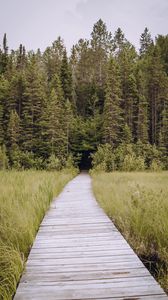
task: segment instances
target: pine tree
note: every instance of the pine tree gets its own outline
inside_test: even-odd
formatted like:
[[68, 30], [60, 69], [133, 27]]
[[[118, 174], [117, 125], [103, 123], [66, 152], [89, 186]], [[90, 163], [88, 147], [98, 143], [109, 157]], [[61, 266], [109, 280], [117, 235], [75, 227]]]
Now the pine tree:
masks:
[[61, 79], [62, 87], [64, 94], [64, 99], [66, 100], [68, 99], [71, 103], [72, 99], [72, 76], [70, 68], [68, 61], [66, 50], [65, 50], [63, 54], [63, 58], [62, 61], [60, 77]]
[[120, 88], [119, 77], [117, 67], [115, 60], [112, 57], [109, 62], [106, 87], [106, 91], [104, 109], [103, 117], [104, 121], [103, 128], [103, 132], [104, 142], [109, 144], [113, 146], [114, 145], [118, 144], [120, 140], [121, 126], [122, 126], [121, 121], [121, 116], [120, 101], [121, 93]]
[[114, 36], [113, 43], [114, 41], [114, 49], [115, 51], [120, 52], [126, 40], [124, 34], [121, 29], [122, 28], [118, 28], [115, 33]]
[[159, 48], [159, 49], [161, 56], [161, 60], [163, 64], [163, 67], [167, 75], [168, 75], [168, 33], [166, 36], [160, 35], [159, 34], [157, 38], [156, 39], [156, 46], [160, 47]]
[[11, 151], [16, 151], [14, 150], [18, 149], [20, 133], [20, 119], [16, 111], [12, 110], [10, 115], [10, 119], [9, 121], [7, 134], [8, 136], [8, 145]]
[[6, 34], [5, 32], [3, 39], [3, 49], [0, 53], [0, 74], [4, 73], [6, 71], [8, 63], [8, 53], [7, 38]]
[[33, 55], [28, 65], [25, 80], [25, 85], [24, 100], [22, 104], [22, 146], [24, 150], [32, 151], [37, 154], [40, 142], [39, 135], [40, 129], [41, 131], [40, 124], [41, 118], [44, 105], [45, 93], [45, 82], [36, 63], [36, 59]]
[[133, 46], [125, 42], [122, 46], [116, 57], [117, 62], [119, 66], [120, 81], [121, 83], [122, 101], [123, 117], [125, 124], [127, 124], [130, 128], [131, 133], [135, 140], [136, 123], [135, 125], [136, 120], [135, 116], [136, 112], [137, 92], [136, 80], [134, 74], [134, 63], [136, 58], [136, 54], [135, 50]]
[[68, 141], [67, 134], [67, 122], [71, 121], [66, 119], [70, 116], [66, 115], [66, 105], [68, 105], [69, 100], [65, 101], [63, 94], [63, 89], [59, 77], [56, 73], [49, 85], [49, 90], [48, 99], [43, 113], [41, 125], [42, 127], [42, 139], [41, 137], [42, 142], [40, 147], [41, 151], [45, 157], [53, 155], [57, 156], [59, 159], [63, 160], [63, 157], [67, 155], [67, 150], [68, 146], [67, 145]]
[[64, 111], [65, 117], [63, 118], [65, 118], [66, 134], [67, 154], [66, 154], [68, 158], [70, 151], [70, 137], [72, 128], [73, 118], [73, 113], [72, 106], [69, 100], [68, 100], [65, 105], [65, 113]]
[[147, 100], [145, 94], [145, 84], [142, 71], [140, 70], [139, 69], [138, 76], [138, 80], [137, 78], [138, 84], [137, 82], [138, 90], [138, 102], [137, 107], [138, 105], [137, 120], [137, 140], [139, 140], [143, 143], [147, 143], [148, 141], [148, 105]]
[[167, 97], [167, 88], [168, 84], [167, 77], [163, 69], [163, 66], [161, 62], [159, 49], [155, 46], [152, 50], [148, 55], [146, 62], [147, 81], [147, 85], [149, 104], [149, 140], [151, 144], [158, 144], [160, 128], [159, 130], [160, 116], [160, 115], [162, 111], [162, 107], [166, 97]]
[[6, 142], [7, 138], [5, 134], [6, 133], [9, 119], [10, 112], [8, 110], [8, 105], [9, 91], [10, 85], [8, 81], [8, 80], [5, 79], [4, 75], [0, 75], [0, 145], [4, 144]]
[[147, 27], [144, 30], [144, 31], [141, 36], [140, 41], [140, 54], [141, 56], [147, 53], [151, 45], [153, 45], [153, 41], [151, 37], [151, 35]]
[[8, 166], [8, 158], [6, 153], [6, 149], [5, 145], [3, 145], [1, 146], [0, 144], [0, 170], [4, 170], [8, 168], [9, 164]]
[[4, 110], [3, 106], [3, 102], [1, 98], [0, 99], [0, 147], [4, 142], [4, 137], [3, 122], [3, 108]]
[[63, 115], [63, 105], [59, 97], [54, 89], [52, 89], [48, 108], [48, 118], [49, 116], [48, 123], [48, 136], [50, 143], [50, 148], [51, 154], [55, 154], [54, 155], [62, 160], [65, 156], [67, 153], [67, 129], [64, 122]]
[[125, 105], [126, 123], [127, 123], [130, 129], [131, 134], [135, 139], [136, 131], [136, 111], [138, 94], [136, 80], [134, 74], [130, 74], [128, 78], [128, 84], [127, 82], [128, 87], [128, 91]]
[[63, 53], [65, 49], [63, 42], [63, 41], [59, 36], [58, 39], [55, 41], [53, 43], [51, 47], [47, 47], [47, 48], [44, 52], [43, 57], [42, 55], [42, 60], [44, 64], [44, 68], [48, 79], [48, 82], [50, 82], [55, 74], [56, 74], [60, 75], [62, 62], [63, 54]]
[[100, 19], [99, 21], [94, 24], [93, 29], [91, 35], [91, 50], [89, 54], [91, 62], [92, 73], [91, 73], [93, 77], [92, 82], [96, 87], [98, 96], [98, 98], [104, 98], [104, 92], [106, 76], [106, 68], [109, 51], [110, 51], [111, 35], [107, 30], [106, 24]]
[[168, 156], [168, 98], [167, 101], [165, 104], [164, 108], [162, 112], [162, 118], [160, 131], [159, 136], [159, 147], [164, 155]]

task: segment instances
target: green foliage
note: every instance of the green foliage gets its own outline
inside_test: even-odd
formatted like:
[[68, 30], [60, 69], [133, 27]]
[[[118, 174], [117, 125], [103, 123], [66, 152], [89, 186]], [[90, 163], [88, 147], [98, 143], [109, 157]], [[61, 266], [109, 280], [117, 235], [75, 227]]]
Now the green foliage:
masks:
[[117, 148], [112, 148], [111, 144], [106, 144], [98, 147], [97, 151], [92, 155], [93, 162], [92, 160], [93, 169], [95, 170], [112, 171], [116, 170], [125, 171], [144, 171], [145, 169], [149, 169], [154, 171], [158, 170], [162, 170], [166, 168], [165, 162], [163, 157], [162, 159], [162, 154], [156, 147], [149, 144], [143, 144], [140, 140], [135, 144], [128, 143], [130, 144], [124, 143], [120, 144]]
[[112, 146], [109, 144], [104, 144], [106, 145], [102, 145], [98, 146], [97, 152], [96, 152], [90, 156], [92, 156], [92, 164], [95, 171], [101, 171], [101, 170], [109, 172], [115, 170], [115, 155], [114, 157]]
[[[145, 167], [149, 168], [154, 158], [162, 162], [164, 168], [168, 168], [168, 64], [167, 57], [168, 41], [167, 36], [158, 36], [154, 43], [149, 31], [146, 27], [140, 39], [140, 54], [137, 53], [135, 48], [125, 37], [120, 27], [113, 35], [107, 28], [106, 24], [100, 19], [94, 24], [90, 40], [80, 39], [78, 43], [72, 47], [71, 56], [68, 57], [66, 49], [60, 37], [42, 53], [40, 50], [26, 52], [25, 48], [21, 43], [17, 51], [8, 51], [6, 33], [3, 39], [0, 51], [0, 145], [5, 144], [10, 167], [19, 169], [31, 167], [46, 168], [48, 163], [48, 159], [53, 155], [59, 159], [62, 168], [70, 154], [77, 160], [86, 157], [91, 153], [95, 152], [98, 146], [103, 143], [109, 143], [113, 148], [115, 163], [113, 167], [102, 166], [102, 168], [121, 170], [126, 155], [131, 155], [125, 160], [129, 161], [144, 158]], [[137, 153], [141, 149], [132, 145], [131, 153], [126, 145], [133, 144], [137, 145], [139, 141], [143, 144], [142, 153]], [[23, 159], [25, 152], [25, 164]]]
[[157, 159], [154, 158], [151, 162], [150, 166], [150, 170], [156, 172], [156, 171], [160, 171], [163, 170], [164, 166], [163, 168], [163, 163]]
[[6, 152], [6, 148], [3, 144], [3, 146], [0, 146], [0, 170], [4, 170], [8, 168], [8, 158]]
[[107, 83], [104, 107], [103, 117], [104, 121], [103, 126], [103, 136], [105, 143], [108, 143], [112, 145], [118, 144], [120, 140], [122, 120], [121, 116], [120, 101], [121, 94], [118, 75], [118, 71], [117, 66], [115, 60], [111, 58], [109, 63], [107, 77]]
[[136, 157], [136, 155], [134, 154], [131, 155], [129, 154], [125, 156], [124, 159], [122, 167], [123, 172], [124, 171], [144, 171], [145, 169], [145, 165], [144, 158], [142, 157]]
[[140, 49], [140, 54], [142, 55], [146, 54], [149, 50], [150, 47], [153, 43], [150, 32], [149, 31], [147, 27], [146, 27], [144, 31], [141, 36], [140, 41], [141, 48]]
[[122, 172], [105, 173], [103, 172], [99, 173], [95, 172], [92, 174], [93, 178], [93, 188], [96, 198], [102, 207], [115, 224], [138, 255], [144, 259], [144, 262], [148, 261], [151, 270], [155, 270], [155, 276], [158, 276], [159, 281], [166, 290], [168, 289], [168, 272], [168, 233], [167, 229], [168, 223], [168, 187], [167, 183], [168, 179], [168, 172], [164, 172], [159, 173], [153, 172], [126, 173]]
[[55, 154], [51, 154], [51, 155], [48, 160], [47, 165], [47, 170], [52, 171], [57, 170], [57, 171], [61, 170], [62, 167], [61, 162], [59, 159], [59, 158], [56, 157]]

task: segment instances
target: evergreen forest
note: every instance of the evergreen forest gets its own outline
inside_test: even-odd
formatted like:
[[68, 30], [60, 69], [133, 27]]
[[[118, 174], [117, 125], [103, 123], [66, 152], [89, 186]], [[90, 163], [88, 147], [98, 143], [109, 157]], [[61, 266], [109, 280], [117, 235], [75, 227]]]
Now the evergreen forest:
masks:
[[0, 169], [10, 168], [23, 169], [33, 168], [38, 169], [60, 169], [73, 163], [82, 168], [88, 168], [92, 165], [96, 168], [108, 171], [115, 170], [121, 170], [168, 169], [168, 36], [159, 35], [153, 40], [149, 31], [146, 27], [140, 37], [140, 46], [138, 51], [127, 39], [120, 27], [112, 34], [107, 28], [106, 24], [100, 19], [94, 24], [90, 39], [80, 39], [77, 44], [72, 46], [71, 53], [67, 53], [63, 40], [59, 37], [43, 52], [39, 49], [35, 51], [27, 51], [22, 43], [17, 50], [9, 50], [6, 33], [4, 35], [0, 52]]

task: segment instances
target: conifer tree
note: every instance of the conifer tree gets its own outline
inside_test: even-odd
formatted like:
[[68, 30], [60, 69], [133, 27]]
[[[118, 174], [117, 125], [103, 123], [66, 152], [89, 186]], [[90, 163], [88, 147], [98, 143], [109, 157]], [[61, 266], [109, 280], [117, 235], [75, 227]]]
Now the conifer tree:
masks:
[[3, 50], [1, 50], [0, 55], [0, 74], [5, 72], [7, 68], [8, 62], [8, 53], [7, 38], [6, 34], [5, 32], [3, 39]]
[[138, 101], [137, 105], [138, 109], [137, 116], [137, 140], [139, 140], [144, 144], [148, 142], [148, 104], [145, 93], [145, 85], [144, 76], [141, 70], [139, 70], [138, 73], [137, 79], [138, 97]]
[[[9, 54], [5, 33], [0, 52], [0, 145], [5, 145], [10, 159], [11, 166], [22, 164], [23, 150], [31, 160], [44, 161], [44, 166], [48, 164], [51, 155], [63, 164], [70, 153], [84, 155], [96, 150], [99, 143], [106, 142], [115, 147], [121, 143], [130, 144], [130, 149], [134, 149], [142, 156], [151, 151], [159, 149], [163, 154], [165, 165], [168, 152], [168, 58], [168, 36], [158, 36], [154, 43], [148, 29], [141, 35], [140, 46], [140, 54], [138, 55], [133, 45], [126, 39], [122, 31], [119, 27], [112, 38], [112, 34], [108, 31], [105, 23], [101, 19], [94, 24], [90, 40], [82, 39], [73, 47], [70, 59], [68, 58], [64, 44], [60, 37], [42, 53], [40, 49], [35, 52], [31, 51], [27, 52], [21, 43], [16, 51], [12, 50]], [[139, 152], [138, 147], [144, 150]], [[33, 163], [29, 163], [30, 168]]]
[[3, 106], [3, 102], [1, 98], [0, 99], [0, 147], [4, 142], [4, 137], [3, 122], [3, 108], [4, 110]]
[[69, 101], [72, 101], [72, 76], [70, 68], [68, 61], [66, 50], [64, 50], [62, 62], [61, 68], [60, 79], [61, 79], [62, 87], [64, 94], [64, 98], [65, 100], [69, 99]]
[[70, 137], [72, 128], [73, 118], [73, 113], [72, 106], [69, 100], [68, 100], [65, 105], [65, 119], [66, 133], [66, 137], [67, 153], [67, 157], [69, 156], [70, 150]]
[[160, 116], [162, 104], [166, 101], [167, 93], [167, 83], [168, 85], [167, 76], [163, 70], [163, 66], [160, 59], [160, 55], [159, 48], [155, 46], [149, 54], [148, 54], [146, 62], [147, 68], [147, 85], [149, 104], [149, 140], [151, 144], [158, 144], [159, 134], [160, 130], [159, 129]]
[[62, 118], [63, 114], [63, 106], [61, 100], [54, 89], [52, 89], [48, 108], [48, 114], [49, 118], [48, 123], [48, 137], [50, 141], [50, 148], [51, 154], [55, 154], [54, 155], [62, 160], [63, 158], [67, 153], [67, 138], [66, 133], [67, 127], [66, 129], [64, 122], [63, 124], [64, 119]]
[[17, 149], [19, 144], [20, 130], [20, 119], [16, 111], [14, 110], [12, 110], [10, 115], [10, 119], [9, 121], [7, 134], [8, 136], [8, 145], [10, 149], [11, 150], [13, 151]]
[[121, 93], [119, 80], [119, 76], [117, 66], [115, 60], [112, 58], [110, 58], [108, 69], [107, 78], [106, 89], [105, 100], [103, 116], [104, 121], [103, 128], [103, 132], [104, 142], [109, 144], [113, 146], [114, 145], [118, 144], [120, 140], [121, 126], [122, 125], [121, 120], [121, 114], [120, 101]]
[[22, 141], [23, 149], [28, 151], [32, 151], [34, 152], [38, 151], [40, 141], [39, 138], [40, 124], [42, 112], [44, 106], [45, 92], [45, 83], [38, 67], [36, 63], [36, 59], [34, 55], [33, 55], [29, 64], [27, 68], [26, 76], [24, 98], [22, 105]]
[[136, 110], [137, 106], [137, 102], [138, 94], [136, 80], [134, 74], [130, 74], [128, 78], [128, 84], [127, 82], [128, 88], [128, 89], [125, 106], [126, 122], [128, 125], [130, 129], [131, 134], [135, 139], [136, 131], [136, 116], [137, 112]]
[[147, 53], [151, 45], [153, 45], [153, 41], [151, 37], [151, 35], [147, 27], [144, 30], [144, 31], [141, 36], [140, 41], [140, 54], [141, 56]]
[[122, 32], [121, 28], [118, 28], [115, 33], [114, 36], [113, 43], [114, 41], [114, 50], [118, 52], [120, 52], [126, 40], [125, 39], [124, 33]]
[[168, 156], [168, 99], [166, 104], [165, 102], [164, 110], [163, 108], [162, 114], [162, 118], [160, 131], [159, 138], [159, 147], [162, 151], [163, 154], [167, 156]]
[[8, 125], [10, 113], [8, 110], [9, 89], [10, 87], [9, 81], [3, 76], [5, 75], [0, 75], [0, 144], [1, 146], [4, 142], [5, 144], [7, 139], [5, 132], [6, 133]]

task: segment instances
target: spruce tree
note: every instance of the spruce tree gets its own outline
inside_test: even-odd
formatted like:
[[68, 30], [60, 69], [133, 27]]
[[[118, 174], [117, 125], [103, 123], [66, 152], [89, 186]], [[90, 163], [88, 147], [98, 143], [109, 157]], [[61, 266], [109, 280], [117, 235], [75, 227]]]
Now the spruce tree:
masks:
[[60, 77], [62, 85], [63, 93], [64, 91], [64, 96], [65, 100], [69, 99], [69, 101], [72, 101], [72, 76], [70, 68], [68, 61], [66, 50], [64, 50], [62, 62], [61, 69]]
[[8, 145], [10, 149], [11, 150], [13, 151], [17, 149], [19, 144], [20, 130], [20, 119], [16, 111], [12, 110], [10, 115], [10, 119], [9, 121], [7, 134], [8, 136]]
[[8, 63], [8, 52], [7, 39], [6, 32], [3, 37], [3, 48], [0, 52], [0, 74], [4, 73], [6, 71]]
[[153, 45], [153, 41], [151, 37], [151, 35], [147, 27], [144, 30], [144, 31], [141, 36], [140, 41], [140, 54], [141, 56], [147, 53], [151, 45]]
[[162, 107], [164, 102], [166, 101], [167, 95], [167, 91], [168, 85], [167, 76], [164, 71], [163, 68], [160, 57], [160, 53], [159, 48], [155, 46], [152, 50], [148, 55], [146, 59], [146, 66], [147, 89], [149, 105], [149, 140], [151, 144], [158, 144], [160, 128], [160, 115], [162, 111]]
[[22, 146], [24, 150], [32, 151], [37, 154], [40, 142], [39, 133], [41, 129], [40, 124], [42, 112], [44, 106], [45, 92], [45, 82], [36, 62], [35, 56], [33, 55], [30, 61], [26, 71], [25, 81], [25, 85], [24, 98], [22, 104]]
[[148, 141], [148, 103], [146, 98], [145, 87], [144, 75], [141, 70], [139, 70], [137, 78], [138, 96], [138, 101], [137, 106], [138, 110], [137, 115], [137, 140], [139, 140], [143, 143], [147, 143]]
[[108, 69], [107, 77], [106, 90], [104, 107], [103, 118], [104, 121], [103, 126], [103, 134], [104, 142], [109, 144], [113, 146], [118, 144], [120, 140], [120, 136], [122, 123], [120, 103], [121, 99], [121, 94], [119, 78], [118, 69], [115, 60], [112, 58], [110, 58]]
[[59, 97], [54, 89], [52, 89], [48, 108], [48, 118], [49, 116], [48, 123], [48, 136], [50, 143], [50, 153], [54, 155], [62, 160], [67, 154], [67, 129], [64, 122], [63, 113], [63, 105], [60, 98]]
[[138, 94], [136, 80], [134, 74], [130, 74], [128, 78], [128, 84], [127, 82], [128, 88], [128, 89], [125, 106], [126, 122], [128, 125], [130, 129], [131, 134], [135, 139], [136, 135], [136, 125], [137, 103]]
[[4, 141], [4, 137], [3, 122], [3, 103], [1, 97], [0, 99], [0, 145], [2, 145]]
[[10, 84], [8, 80], [6, 79], [5, 79], [4, 75], [0, 75], [0, 145], [1, 145], [7, 141], [7, 137], [5, 133], [6, 133], [8, 125], [10, 114], [10, 112], [8, 108], [9, 96]]
[[120, 52], [126, 40], [124, 34], [121, 29], [122, 28], [118, 28], [115, 33], [114, 36], [113, 43], [114, 41], [114, 49], [116, 52]]
[[160, 131], [159, 138], [159, 147], [164, 155], [168, 156], [168, 99], [162, 112], [162, 118]]

